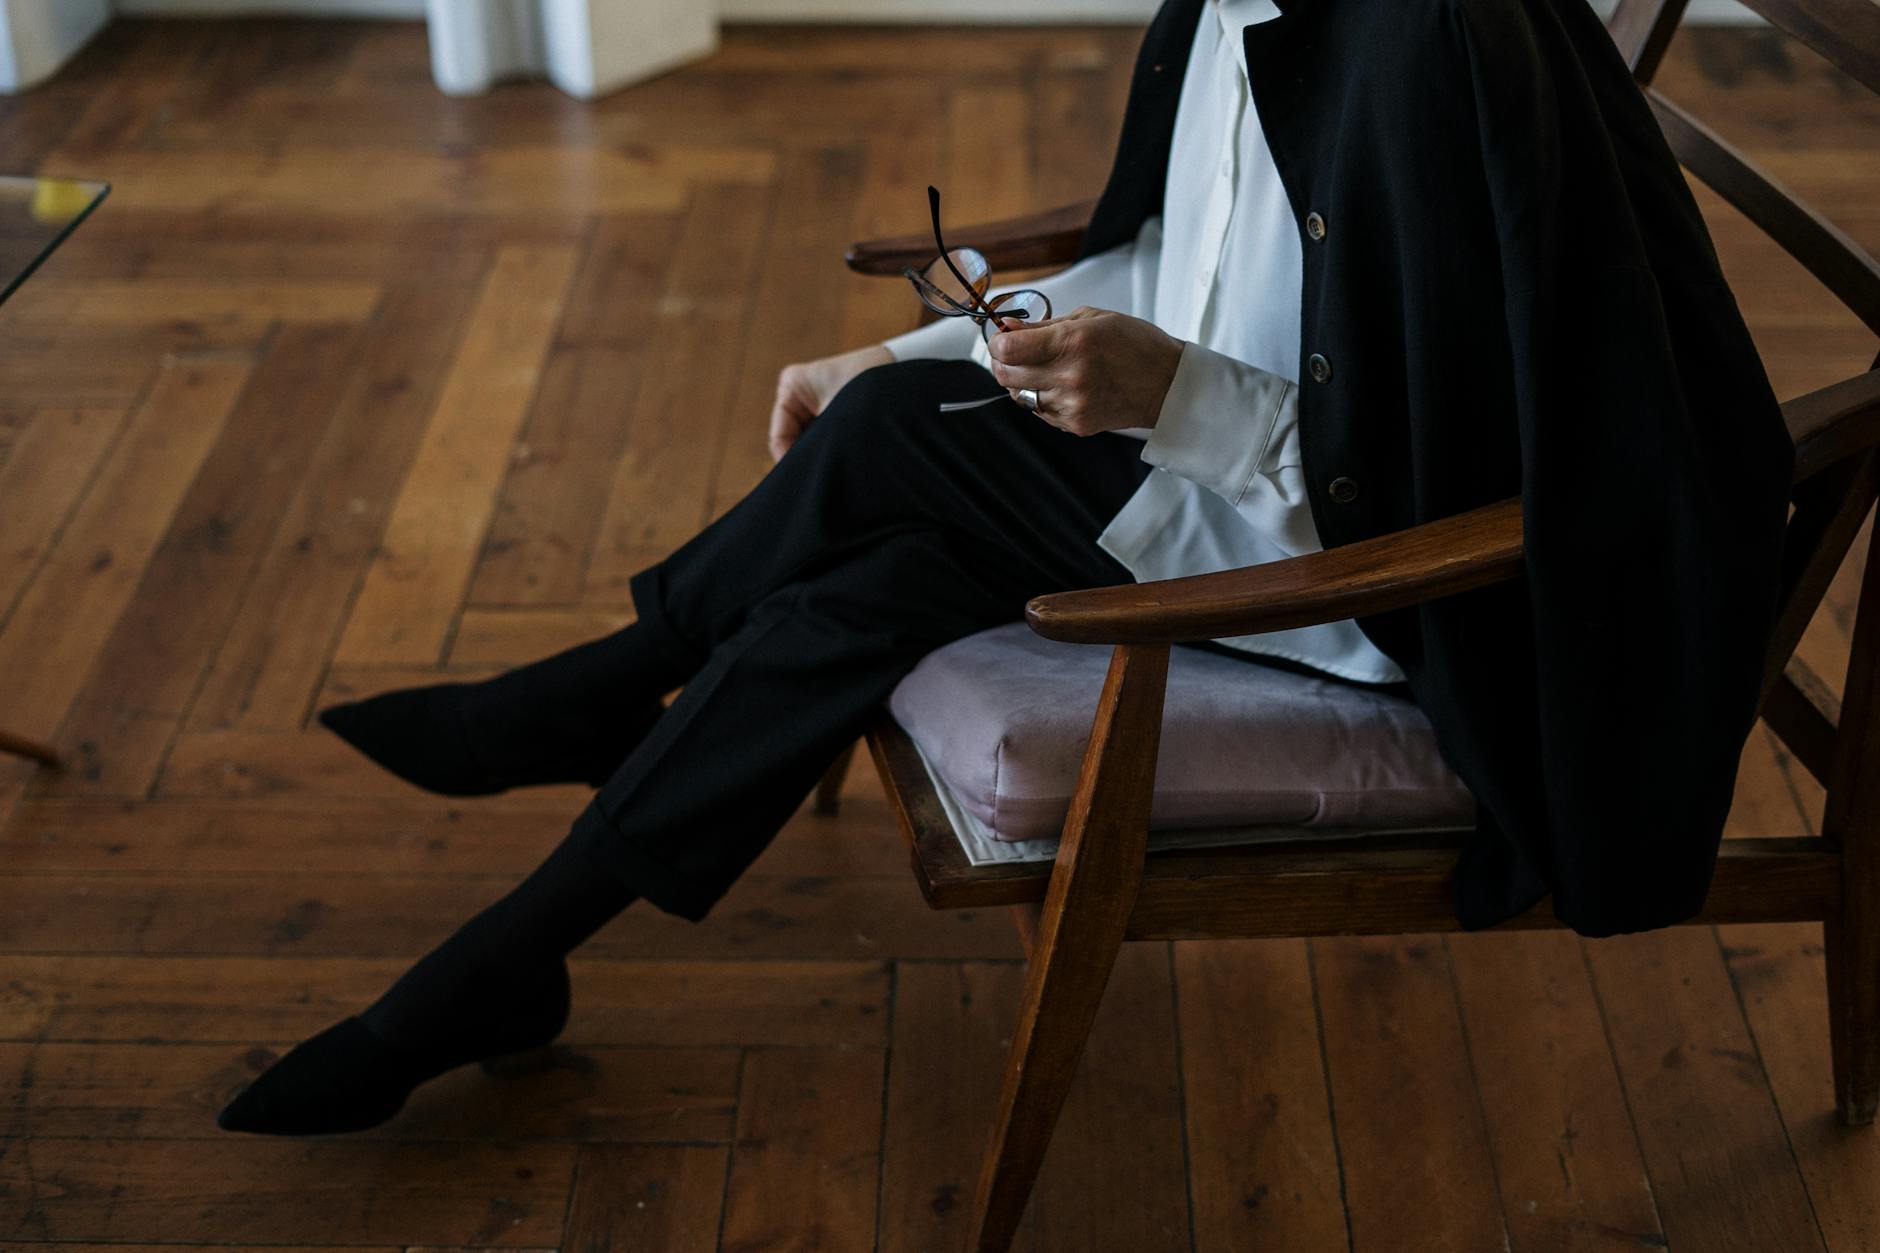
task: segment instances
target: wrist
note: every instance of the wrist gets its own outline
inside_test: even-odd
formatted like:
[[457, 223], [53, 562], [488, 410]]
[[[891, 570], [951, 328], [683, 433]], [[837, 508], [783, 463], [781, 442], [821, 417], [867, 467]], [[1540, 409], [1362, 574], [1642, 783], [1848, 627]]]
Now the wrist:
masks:
[[893, 356], [883, 345], [874, 345], [849, 351], [823, 360], [822, 364], [827, 378], [832, 382], [831, 394], [871, 368], [896, 361]]
[[1161, 341], [1152, 355], [1153, 364], [1148, 376], [1154, 380], [1151, 390], [1151, 400], [1144, 419], [1139, 425], [1152, 430], [1158, 423], [1180, 367], [1187, 343], [1156, 328]]

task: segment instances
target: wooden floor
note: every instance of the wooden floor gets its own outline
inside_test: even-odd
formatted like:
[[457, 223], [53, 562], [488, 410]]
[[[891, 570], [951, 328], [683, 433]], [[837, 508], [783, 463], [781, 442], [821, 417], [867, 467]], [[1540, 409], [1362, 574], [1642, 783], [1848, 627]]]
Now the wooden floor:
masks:
[[[633, 909], [582, 953], [566, 1050], [538, 1074], [453, 1074], [377, 1134], [309, 1143], [222, 1136], [212, 1113], [286, 1046], [351, 1011], [551, 847], [584, 797], [572, 789], [447, 805], [374, 773], [308, 722], [328, 700], [523, 661], [628, 619], [627, 577], [737, 499], [766, 469], [763, 426], [777, 368], [911, 325], [909, 292], [845, 276], [839, 251], [851, 236], [922, 226], [924, 184], [940, 183], [959, 221], [1090, 195], [1107, 168], [1134, 32], [732, 31], [713, 60], [591, 106], [530, 86], [460, 102], [435, 94], [416, 25], [122, 23], [49, 88], [0, 103], [0, 168], [109, 177], [113, 200], [0, 315], [0, 725], [55, 740], [72, 762], [59, 776], [0, 761], [0, 1243], [811, 1250], [956, 1248], [1023, 970], [1008, 918], [923, 908], [874, 781], [857, 767], [840, 818], [801, 815], [704, 926]], [[1085, 1251], [1872, 1250], [1880, 1247], [1880, 1132], [1833, 1122], [1818, 927], [1694, 928], [1592, 943], [1557, 934], [1132, 946], [1124, 958], [1020, 1243], [1023, 1248]], [[1880, 109], [1813, 59], [1761, 34], [1707, 32], [1679, 41], [1663, 82], [1868, 244], [1880, 247]], [[1784, 396], [1864, 368], [1874, 341], [1735, 217], [1706, 198], [1732, 278]], [[1732, 834], [1791, 833], [1818, 820], [1819, 792], [1761, 730], [1747, 752]], [[1854, 591], [1847, 571], [1805, 646], [1818, 671], [1839, 676]]]

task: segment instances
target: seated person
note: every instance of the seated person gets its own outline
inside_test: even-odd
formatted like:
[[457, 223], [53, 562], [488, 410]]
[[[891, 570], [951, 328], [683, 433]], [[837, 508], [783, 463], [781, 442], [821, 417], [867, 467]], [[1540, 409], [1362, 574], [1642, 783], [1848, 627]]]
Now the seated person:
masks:
[[1038, 284], [1061, 316], [981, 327], [965, 316], [782, 373], [769, 431], [777, 465], [744, 500], [630, 585], [639, 618], [625, 630], [484, 682], [401, 691], [324, 712], [325, 725], [400, 778], [449, 796], [576, 780], [600, 790], [544, 865], [412, 967], [377, 1002], [294, 1049], [222, 1111], [223, 1128], [281, 1134], [361, 1130], [394, 1115], [414, 1087], [450, 1068], [554, 1040], [569, 1014], [567, 954], [634, 900], [699, 920], [747, 868], [920, 658], [950, 641], [1017, 619], [1037, 594], [1261, 563], [1391, 532], [1519, 494], [1525, 503], [1528, 578], [1397, 613], [1225, 642], [1248, 656], [1360, 683], [1408, 685], [1483, 812], [1456, 870], [1457, 919], [1470, 928], [1504, 921], [1551, 893], [1556, 915], [1585, 935], [1668, 926], [1701, 908], [1771, 626], [1793, 449], [1682, 177], [1611, 40], [1581, 0], [1256, 0], [1167, 0], [1144, 40], [1113, 172], [1076, 265]]

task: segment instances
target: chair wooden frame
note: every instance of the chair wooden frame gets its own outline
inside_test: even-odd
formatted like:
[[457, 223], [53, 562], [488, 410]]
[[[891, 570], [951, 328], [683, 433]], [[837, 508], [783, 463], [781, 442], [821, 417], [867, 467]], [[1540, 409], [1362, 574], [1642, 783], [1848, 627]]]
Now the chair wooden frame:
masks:
[[[922, 891], [935, 909], [1013, 905], [1031, 962], [991, 1141], [977, 1189], [969, 1247], [987, 1253], [1006, 1249], [1014, 1237], [1112, 967], [1124, 940], [1421, 933], [1455, 930], [1451, 893], [1453, 839], [1393, 836], [1178, 852], [1147, 852], [1147, 823], [1171, 644], [1298, 627], [1395, 609], [1519, 577], [1524, 564], [1520, 502], [1516, 498], [1392, 535], [1289, 560], [1208, 575], [1045, 596], [1027, 606], [1028, 623], [1045, 638], [1115, 647], [1054, 864], [972, 867], [965, 859], [910, 741], [885, 711], [867, 741], [908, 843]], [[1842, 1122], [1871, 1123], [1880, 1099], [1880, 543], [1869, 551], [1842, 700], [1794, 657], [1795, 647], [1880, 491], [1880, 360], [1874, 369], [1784, 405], [1797, 453], [1782, 605], [1766, 671], [1762, 716], [1827, 790], [1823, 834], [1726, 840], [1704, 912], [1694, 922], [1823, 921], [1835, 1094]], [[1679, 160], [1780, 244], [1880, 334], [1880, 263], [1701, 124], [1648, 86], [1683, 11], [1685, 0], [1622, 0], [1608, 27], [1645, 91]], [[1880, 91], [1880, 10], [1868, 0], [1745, 0], [1754, 9], [1871, 89]], [[1000, 270], [1059, 265], [1075, 259], [1094, 201], [957, 232]], [[916, 235], [855, 244], [846, 259], [858, 273], [890, 276], [929, 259], [930, 241]], [[1545, 900], [1506, 928], [1558, 927]], [[833, 807], [846, 755], [818, 793], [819, 808]]]

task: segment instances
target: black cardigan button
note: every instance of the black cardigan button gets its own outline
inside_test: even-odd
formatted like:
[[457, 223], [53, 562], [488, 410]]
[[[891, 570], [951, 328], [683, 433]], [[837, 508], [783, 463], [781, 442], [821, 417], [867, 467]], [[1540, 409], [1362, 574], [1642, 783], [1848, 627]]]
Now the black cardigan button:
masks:
[[1331, 363], [1323, 354], [1313, 353], [1308, 360], [1308, 369], [1311, 377], [1315, 382], [1324, 383], [1330, 380], [1333, 374]]
[[1337, 503], [1344, 504], [1352, 502], [1357, 497], [1359, 488], [1357, 482], [1353, 478], [1341, 476], [1332, 480], [1328, 487], [1328, 494]]
[[1306, 221], [1306, 228], [1308, 236], [1315, 242], [1323, 242], [1327, 234], [1327, 227], [1324, 217], [1319, 213], [1315, 211], [1308, 214]]

